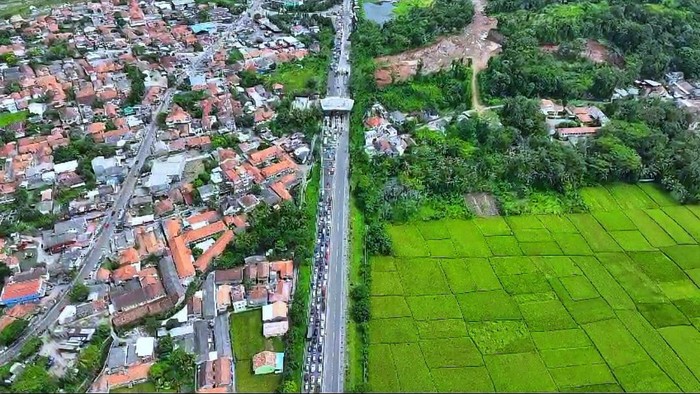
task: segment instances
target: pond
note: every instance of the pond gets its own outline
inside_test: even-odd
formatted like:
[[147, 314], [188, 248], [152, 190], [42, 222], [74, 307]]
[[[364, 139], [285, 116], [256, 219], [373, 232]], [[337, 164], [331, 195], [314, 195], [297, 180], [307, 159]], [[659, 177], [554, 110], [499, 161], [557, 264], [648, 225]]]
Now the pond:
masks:
[[393, 12], [394, 7], [394, 3], [390, 1], [381, 1], [374, 3], [367, 1], [363, 3], [363, 8], [366, 18], [380, 25], [390, 20], [394, 17]]

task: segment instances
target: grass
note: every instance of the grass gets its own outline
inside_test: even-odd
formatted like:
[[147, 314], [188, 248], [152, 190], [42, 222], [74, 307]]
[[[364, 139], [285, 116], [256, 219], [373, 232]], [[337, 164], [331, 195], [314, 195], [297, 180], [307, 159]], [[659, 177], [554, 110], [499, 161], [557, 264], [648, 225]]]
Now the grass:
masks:
[[393, 11], [396, 16], [402, 15], [406, 15], [412, 8], [418, 7], [423, 8], [428, 7], [432, 4], [434, 0], [399, 0], [395, 5]]
[[679, 206], [649, 186], [615, 185], [605, 188], [584, 189], [581, 195], [592, 212], [560, 215], [539, 215], [419, 222], [387, 227], [395, 249], [393, 256], [371, 257], [373, 271], [369, 352], [369, 382], [371, 391], [411, 392], [420, 391], [458, 392], [471, 391], [700, 391], [700, 286], [700, 246], [696, 240], [700, 227], [700, 208]]
[[284, 346], [281, 339], [277, 338], [267, 339], [262, 335], [262, 311], [259, 309], [231, 315], [231, 334], [233, 350], [236, 360], [236, 387], [238, 392], [266, 392], [271, 393], [276, 391], [280, 384], [282, 376], [273, 374], [259, 376], [255, 376], [252, 369], [252, 359], [255, 354], [264, 350], [277, 351], [284, 351]]

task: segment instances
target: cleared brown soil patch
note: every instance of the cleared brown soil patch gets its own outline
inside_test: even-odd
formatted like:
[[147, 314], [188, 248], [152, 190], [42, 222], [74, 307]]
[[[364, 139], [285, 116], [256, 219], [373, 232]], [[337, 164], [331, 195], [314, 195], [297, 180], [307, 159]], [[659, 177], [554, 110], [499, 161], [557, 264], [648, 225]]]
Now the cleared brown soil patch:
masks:
[[[611, 52], [609, 48], [603, 44], [593, 39], [588, 39], [584, 48], [580, 55], [585, 57], [591, 61], [599, 64], [606, 63], [613, 64], [617, 66], [622, 66], [624, 62], [620, 56]], [[559, 45], [549, 44], [540, 45], [540, 50], [549, 53], [555, 53], [559, 50]]]
[[481, 217], [494, 216], [499, 215], [499, 213], [496, 200], [492, 194], [481, 192], [471, 193], [465, 195], [465, 202], [470, 209], [476, 216]]
[[485, 0], [474, 0], [475, 14], [472, 22], [464, 30], [461, 34], [441, 38], [431, 45], [391, 56], [376, 58], [377, 68], [374, 76], [379, 87], [407, 79], [416, 74], [420, 61], [423, 65], [422, 74], [432, 73], [449, 67], [453, 60], [464, 60], [471, 59], [475, 73], [486, 68], [489, 58], [500, 51], [500, 45], [488, 39], [489, 32], [497, 27], [497, 19], [488, 17], [484, 13]]

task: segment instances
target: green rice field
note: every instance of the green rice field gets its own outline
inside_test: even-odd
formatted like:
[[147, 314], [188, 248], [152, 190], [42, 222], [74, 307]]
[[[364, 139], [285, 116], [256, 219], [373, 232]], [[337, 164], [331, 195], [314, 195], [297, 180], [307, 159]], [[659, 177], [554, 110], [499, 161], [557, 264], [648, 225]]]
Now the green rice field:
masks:
[[414, 223], [388, 228], [394, 244], [394, 256], [372, 257], [371, 318], [369, 325], [369, 387], [376, 392], [550, 392], [555, 391], [700, 392], [700, 208], [680, 205], [651, 185], [616, 185], [584, 189], [581, 193], [590, 213], [483, 218], [466, 221], [451, 220]]

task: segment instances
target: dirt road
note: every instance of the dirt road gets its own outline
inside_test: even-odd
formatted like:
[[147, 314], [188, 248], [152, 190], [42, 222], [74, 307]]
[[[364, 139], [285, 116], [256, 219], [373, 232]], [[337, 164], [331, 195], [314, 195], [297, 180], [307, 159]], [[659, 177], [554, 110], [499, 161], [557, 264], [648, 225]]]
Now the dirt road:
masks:
[[486, 16], [484, 10], [487, 0], [473, 0], [474, 6], [474, 14], [473, 21], [460, 34], [439, 38], [434, 44], [395, 55], [382, 57], [375, 59], [378, 67], [375, 73], [377, 84], [381, 86], [407, 79], [416, 74], [419, 65], [422, 61], [422, 73], [432, 73], [451, 66], [453, 60], [471, 60], [473, 69], [472, 82], [472, 108], [477, 109], [483, 108], [479, 100], [478, 87], [476, 80], [477, 73], [487, 67], [489, 59], [500, 51], [500, 45], [487, 39], [489, 32], [497, 27], [497, 19]]

